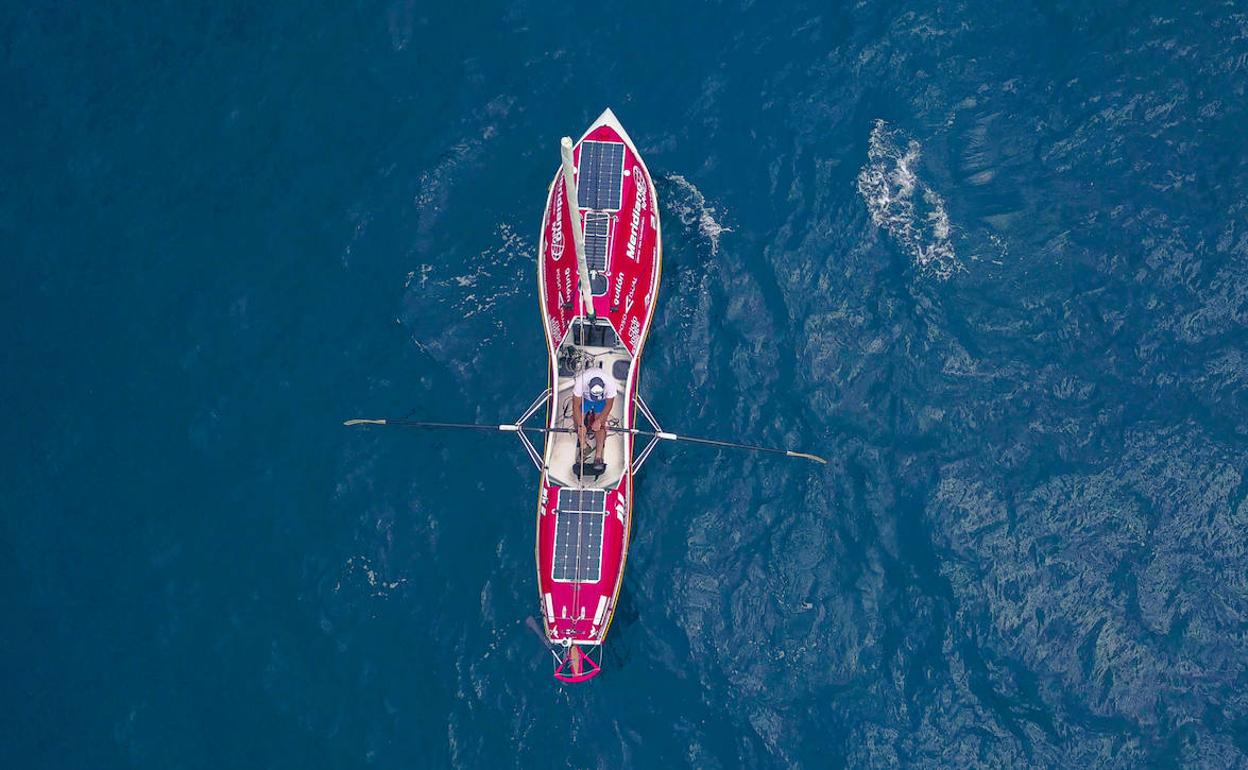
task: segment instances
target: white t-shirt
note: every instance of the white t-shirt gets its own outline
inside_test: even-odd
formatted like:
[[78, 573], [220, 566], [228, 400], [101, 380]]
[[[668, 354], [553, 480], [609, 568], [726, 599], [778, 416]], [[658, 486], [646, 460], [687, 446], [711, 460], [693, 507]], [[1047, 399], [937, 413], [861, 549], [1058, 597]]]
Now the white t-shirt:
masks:
[[603, 381], [605, 389], [604, 399], [615, 398], [619, 389], [614, 378], [605, 369], [594, 368], [584, 370], [575, 377], [573, 391], [573, 395], [583, 398], [587, 396], [592, 380], [596, 378]]

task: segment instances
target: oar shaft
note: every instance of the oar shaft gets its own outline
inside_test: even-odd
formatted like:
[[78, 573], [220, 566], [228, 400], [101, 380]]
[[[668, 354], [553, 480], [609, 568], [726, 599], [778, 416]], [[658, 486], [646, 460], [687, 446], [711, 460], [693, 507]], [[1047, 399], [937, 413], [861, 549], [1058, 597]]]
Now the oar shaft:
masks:
[[810, 460], [822, 464], [827, 464], [826, 459], [813, 454], [786, 449], [758, 446], [707, 438], [686, 436], [664, 431], [655, 432], [638, 429], [619, 429], [637, 435], [652, 436], [662, 440], [677, 441], [684, 441], [692, 443], [766, 453], [779, 454], [791, 457]]
[[456, 429], [509, 432], [554, 433], [562, 433], [571, 432], [568, 428], [547, 428], [509, 424], [486, 424], [419, 421], [400, 419], [357, 419], [343, 421], [345, 426], [373, 425], [395, 427], [442, 429]]

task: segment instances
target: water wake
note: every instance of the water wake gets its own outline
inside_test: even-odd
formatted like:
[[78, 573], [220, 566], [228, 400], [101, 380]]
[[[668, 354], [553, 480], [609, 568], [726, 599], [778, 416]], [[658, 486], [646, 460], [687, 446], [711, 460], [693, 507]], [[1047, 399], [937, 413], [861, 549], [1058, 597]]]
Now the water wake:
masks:
[[952, 229], [943, 198], [918, 177], [916, 171], [922, 148], [918, 141], [907, 137], [898, 129], [891, 129], [884, 120], [876, 120], [869, 139], [868, 162], [858, 174], [857, 188], [867, 206], [874, 225], [882, 228], [912, 257], [919, 268], [946, 279], [962, 268], [951, 242]]
[[679, 174], [670, 174], [665, 178], [675, 185], [680, 195], [673, 195], [669, 203], [683, 224], [687, 226], [697, 224], [699, 233], [710, 242], [712, 256], [717, 256], [720, 236], [724, 233], [733, 232], [732, 228], [726, 227], [716, 219], [717, 208], [708, 205], [705, 196], [695, 185]]

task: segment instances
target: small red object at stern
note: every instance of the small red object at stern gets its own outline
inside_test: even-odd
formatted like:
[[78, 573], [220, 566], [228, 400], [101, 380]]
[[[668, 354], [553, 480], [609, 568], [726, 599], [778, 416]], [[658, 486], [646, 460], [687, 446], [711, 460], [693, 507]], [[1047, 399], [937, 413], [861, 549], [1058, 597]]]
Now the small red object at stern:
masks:
[[551, 648], [555, 655], [556, 663], [554, 675], [556, 679], [566, 683], [577, 683], [586, 681], [598, 675], [601, 671], [600, 663], [591, 657], [591, 652], [595, 651], [601, 657], [601, 646], [596, 646], [588, 650], [582, 650], [580, 645], [572, 644], [565, 648], [566, 652], [561, 656], [556, 648]]

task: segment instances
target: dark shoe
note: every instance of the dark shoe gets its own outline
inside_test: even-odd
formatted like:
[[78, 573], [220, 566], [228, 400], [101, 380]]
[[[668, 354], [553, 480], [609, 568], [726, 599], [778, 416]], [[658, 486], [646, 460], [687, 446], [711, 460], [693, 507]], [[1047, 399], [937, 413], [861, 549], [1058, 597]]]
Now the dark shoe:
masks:
[[579, 478], [583, 478], [586, 476], [591, 476], [596, 479], [606, 472], [606, 466], [605, 462], [579, 462], [574, 464], [574, 473]]

